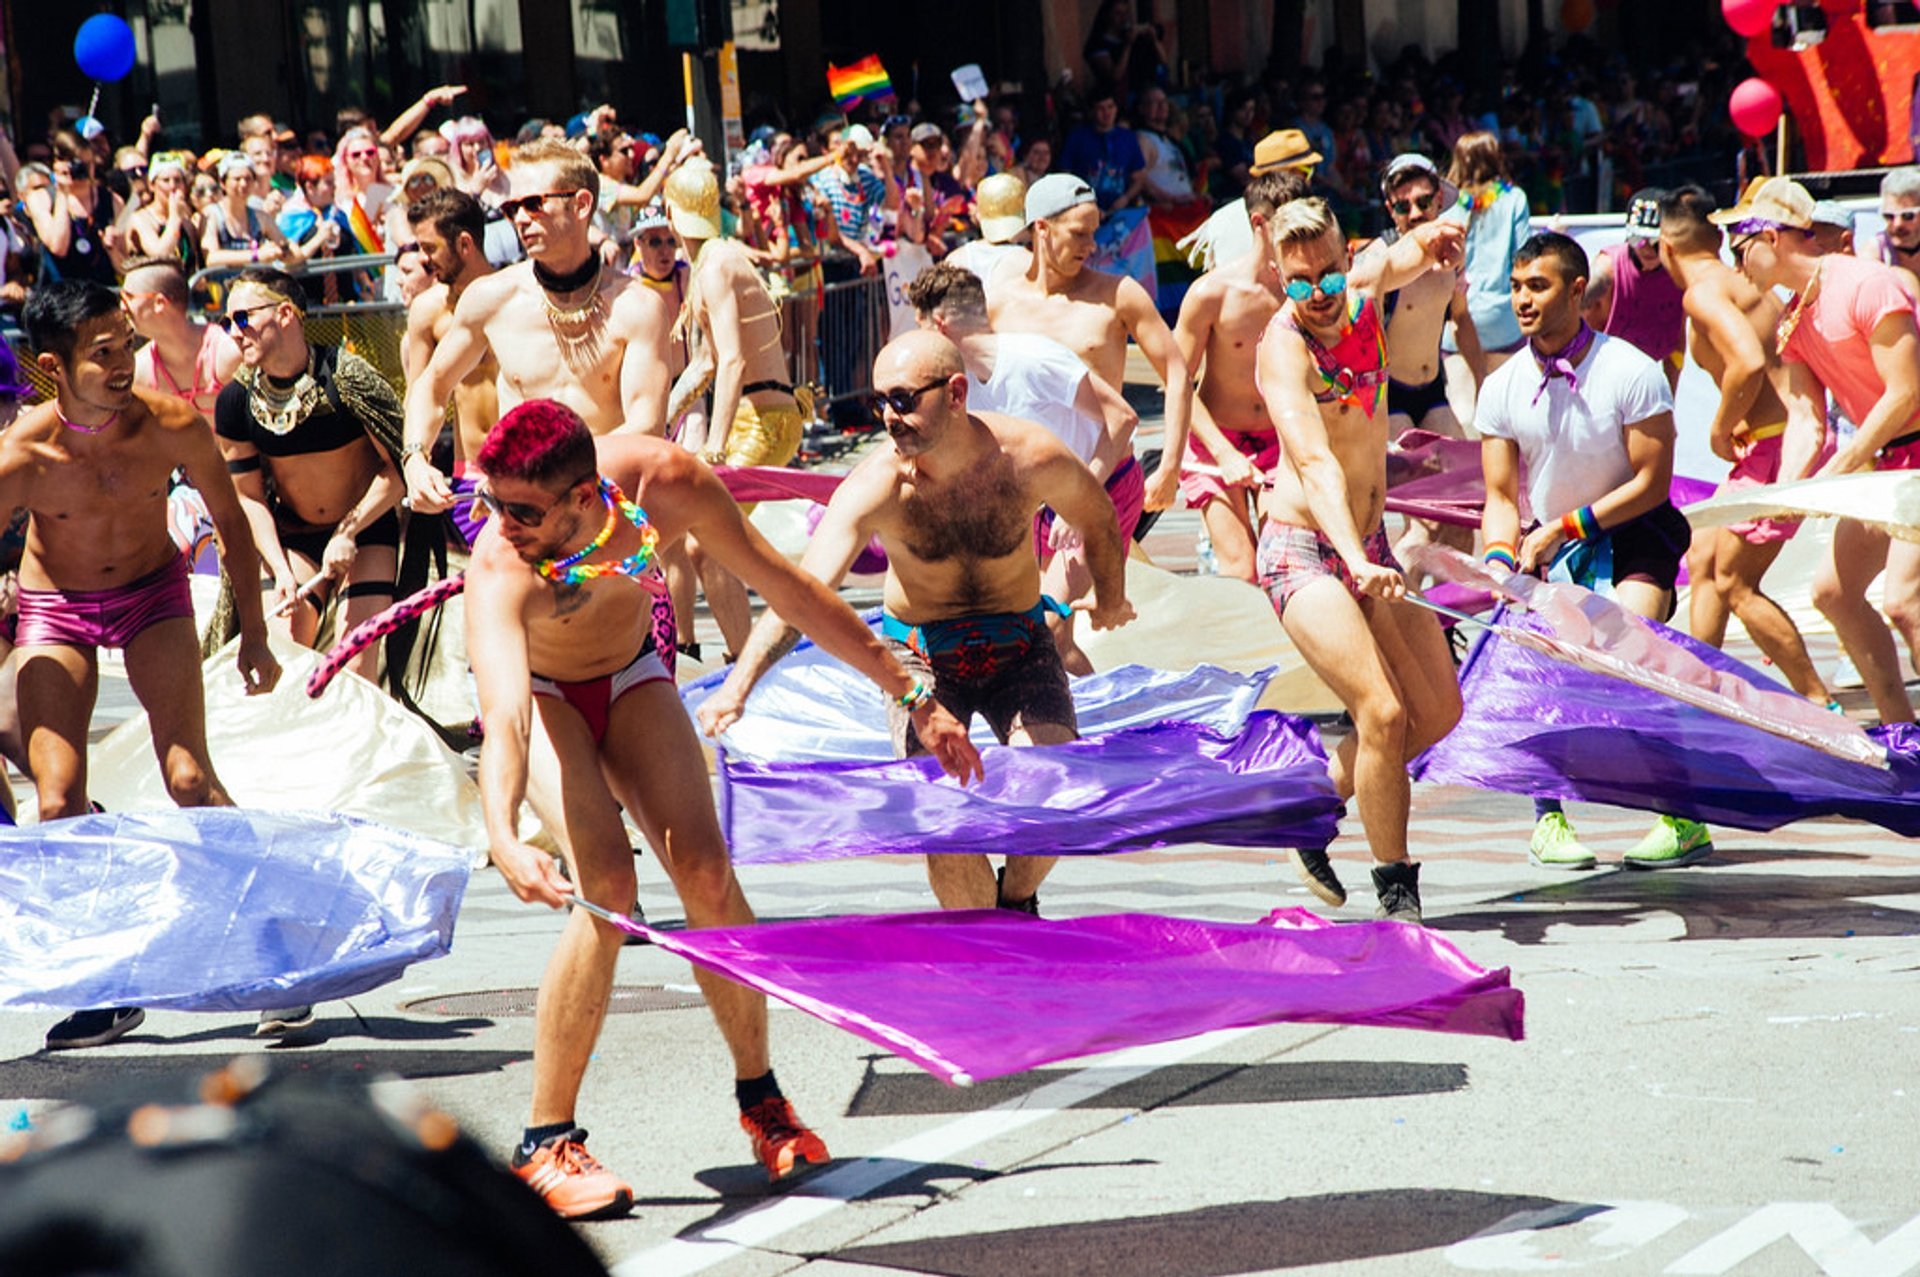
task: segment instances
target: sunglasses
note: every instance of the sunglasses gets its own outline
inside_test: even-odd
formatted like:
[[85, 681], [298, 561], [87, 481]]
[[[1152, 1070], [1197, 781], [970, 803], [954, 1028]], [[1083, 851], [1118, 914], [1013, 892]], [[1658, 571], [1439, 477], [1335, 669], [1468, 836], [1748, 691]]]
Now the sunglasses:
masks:
[[640, 243], [647, 248], [655, 248], [672, 247], [676, 245], [676, 239], [670, 234], [651, 234], [641, 237]]
[[1284, 286], [1285, 294], [1295, 302], [1306, 302], [1317, 292], [1324, 297], [1333, 297], [1344, 291], [1347, 284], [1347, 276], [1342, 272], [1335, 271], [1324, 274], [1317, 283], [1301, 279], [1289, 279]]
[[867, 403], [873, 415], [877, 418], [883, 417], [889, 407], [896, 415], [903, 416], [915, 410], [922, 396], [931, 390], [946, 386], [950, 378], [944, 376], [920, 387], [908, 390], [874, 391], [867, 396]]
[[1424, 196], [1389, 202], [1389, 208], [1396, 216], [1407, 216], [1414, 212], [1424, 213], [1431, 209], [1438, 198], [1436, 194], [1430, 193]]
[[250, 317], [254, 313], [276, 309], [282, 303], [274, 302], [247, 308], [237, 309], [214, 319], [221, 329], [230, 335], [236, 333], [251, 333], [255, 329]]
[[550, 191], [544, 193], [508, 199], [501, 202], [499, 208], [503, 216], [509, 220], [515, 219], [522, 210], [527, 211], [530, 215], [538, 211], [545, 201], [551, 198], [568, 198], [577, 192], [571, 191]]
[[1920, 217], [1920, 209], [1897, 209], [1889, 210], [1883, 209], [1880, 214], [1885, 220], [1903, 223], [1908, 222]]
[[380, 151], [372, 148], [345, 152], [345, 158], [352, 159], [377, 159]]
[[[522, 502], [501, 501], [487, 488], [476, 488], [473, 493], [476, 506], [483, 507], [487, 512], [506, 518], [523, 527], [539, 527], [551, 513], [565, 498], [566, 493], [550, 505], [542, 507]], [[585, 480], [581, 480], [567, 486], [567, 492]]]
[[149, 174], [146, 166], [125, 166], [119, 169], [131, 179], [143, 179]]
[[1762, 232], [1755, 231], [1733, 241], [1730, 246], [1731, 255], [1738, 261], [1742, 259], [1744, 252], [1751, 243], [1759, 237]]

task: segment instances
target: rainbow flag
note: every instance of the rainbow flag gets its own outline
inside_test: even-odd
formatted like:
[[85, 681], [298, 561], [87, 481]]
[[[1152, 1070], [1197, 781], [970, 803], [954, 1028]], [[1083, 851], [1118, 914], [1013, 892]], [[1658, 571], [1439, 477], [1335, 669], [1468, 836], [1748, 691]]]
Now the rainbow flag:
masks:
[[892, 92], [890, 80], [877, 55], [869, 54], [847, 67], [836, 67], [830, 63], [827, 70], [827, 80], [830, 93], [842, 110], [849, 110], [861, 103], [885, 96]]
[[371, 254], [385, 252], [382, 237], [365, 211], [360, 199], [356, 196], [352, 201], [348, 214], [350, 228], [361, 252]]

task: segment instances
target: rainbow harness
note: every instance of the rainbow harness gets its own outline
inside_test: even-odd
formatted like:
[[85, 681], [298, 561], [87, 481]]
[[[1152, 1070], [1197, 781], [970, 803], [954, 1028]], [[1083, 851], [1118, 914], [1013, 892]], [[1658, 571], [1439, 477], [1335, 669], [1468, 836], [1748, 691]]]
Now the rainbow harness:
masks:
[[[1348, 325], [1338, 342], [1331, 348], [1325, 346], [1288, 311], [1283, 311], [1284, 322], [1302, 337], [1323, 382], [1323, 389], [1314, 395], [1318, 403], [1339, 403], [1372, 415], [1384, 394], [1388, 378], [1387, 340], [1376, 310], [1361, 294], [1349, 294]], [[1371, 367], [1357, 366], [1364, 363], [1371, 357]], [[1371, 403], [1365, 398], [1371, 392]]]

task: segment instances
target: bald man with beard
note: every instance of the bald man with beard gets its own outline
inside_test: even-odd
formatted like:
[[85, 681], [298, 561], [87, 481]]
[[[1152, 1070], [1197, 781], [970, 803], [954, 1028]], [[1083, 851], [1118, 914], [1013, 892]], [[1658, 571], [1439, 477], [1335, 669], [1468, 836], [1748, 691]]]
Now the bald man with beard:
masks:
[[[969, 412], [966, 370], [958, 347], [934, 331], [905, 333], [882, 350], [873, 369], [874, 398], [894, 446], [871, 453], [838, 488], [799, 566], [830, 586], [837, 586], [871, 537], [878, 536], [888, 556], [882, 631], [889, 649], [962, 724], [980, 712], [1003, 743], [1046, 746], [1078, 738], [1067, 674], [1047, 627], [1032, 527], [1037, 510], [1047, 505], [1082, 537], [1095, 593], [1084, 609], [1095, 629], [1115, 628], [1133, 617], [1125, 595], [1125, 558], [1113, 505], [1089, 468], [1041, 425], [997, 414]], [[1037, 890], [1055, 858], [1010, 855], [997, 883], [986, 855], [942, 853], [928, 856], [929, 882], [943, 908], [1002, 908], [1037, 913]], [[715, 734], [737, 719], [754, 684], [793, 643], [798, 633], [776, 611], [763, 614], [726, 683], [700, 708], [703, 725]], [[926, 752], [913, 726], [897, 706], [890, 708], [896, 755], [909, 756]]]

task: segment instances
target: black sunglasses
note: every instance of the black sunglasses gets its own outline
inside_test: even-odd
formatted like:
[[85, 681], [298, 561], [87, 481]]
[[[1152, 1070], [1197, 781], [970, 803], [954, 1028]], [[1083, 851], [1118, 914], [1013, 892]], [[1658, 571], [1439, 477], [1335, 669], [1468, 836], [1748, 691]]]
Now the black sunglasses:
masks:
[[1395, 215], [1406, 216], [1416, 211], [1423, 213], [1430, 209], [1438, 197], [1433, 192], [1423, 196], [1389, 202], [1389, 208]]
[[875, 418], [882, 418], [889, 406], [896, 415], [904, 416], [915, 410], [921, 397], [929, 391], [947, 385], [950, 378], [945, 376], [912, 390], [874, 391], [867, 396], [868, 405]]
[[230, 335], [237, 331], [241, 333], [249, 333], [254, 329], [249, 316], [254, 313], [276, 309], [281, 303], [275, 302], [232, 311], [227, 314], [215, 317], [214, 322]]
[[559, 502], [543, 508], [528, 503], [501, 501], [487, 489], [476, 488], [473, 494], [476, 502], [492, 514], [504, 517], [522, 526], [535, 527], [540, 526]]
[[641, 242], [644, 247], [651, 248], [657, 248], [675, 246], [676, 242], [674, 237], [670, 234], [650, 234], [642, 237]]
[[543, 193], [508, 199], [501, 202], [499, 208], [503, 216], [509, 220], [513, 219], [524, 209], [530, 213], [534, 212], [550, 198], [563, 198], [572, 196], [575, 191], [551, 191]]

